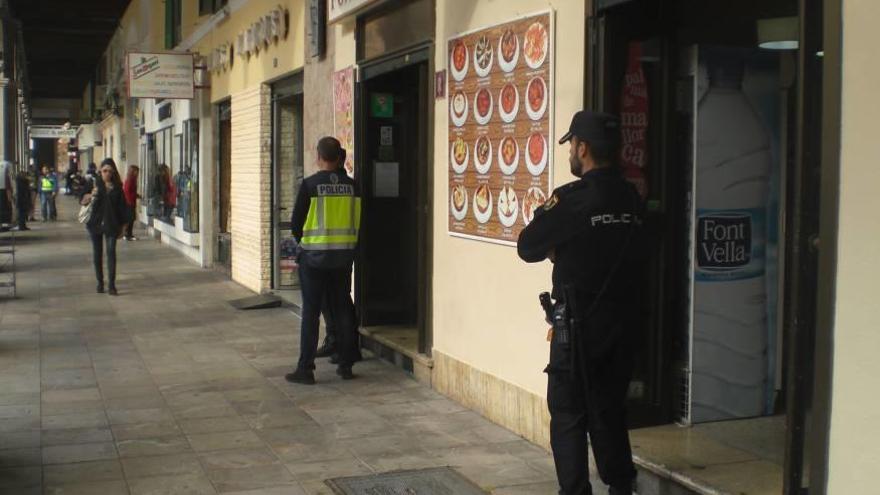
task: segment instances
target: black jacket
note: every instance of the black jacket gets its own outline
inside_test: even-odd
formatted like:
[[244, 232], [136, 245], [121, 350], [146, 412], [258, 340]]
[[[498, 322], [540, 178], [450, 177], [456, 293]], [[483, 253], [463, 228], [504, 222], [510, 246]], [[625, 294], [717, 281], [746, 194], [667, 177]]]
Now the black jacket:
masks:
[[121, 231], [121, 228], [129, 221], [129, 214], [128, 207], [125, 202], [122, 187], [115, 187], [109, 190], [101, 179], [96, 182], [97, 191], [92, 199], [93, 203], [92, 214], [86, 226], [90, 233], [100, 233], [108, 236], [117, 237]]
[[[291, 218], [292, 234], [298, 244], [302, 241], [304, 225], [308, 215], [311, 199], [318, 196], [318, 186], [329, 184], [346, 184], [352, 186], [353, 190], [357, 191], [355, 183], [346, 173], [343, 168], [336, 171], [320, 171], [303, 180], [297, 195]], [[351, 250], [307, 251], [300, 249], [298, 255], [298, 262], [314, 268], [335, 269], [350, 267], [354, 260], [355, 252]]]
[[555, 255], [553, 271], [553, 297], [561, 299], [563, 286], [572, 285], [581, 296], [588, 300], [600, 292], [611, 270], [617, 265], [617, 271], [609, 281], [602, 299], [608, 302], [626, 303], [633, 295], [632, 290], [639, 273], [644, 243], [641, 239], [641, 201], [634, 187], [623, 178], [617, 168], [593, 169], [578, 180], [556, 189], [550, 199], [536, 211], [534, 219], [521, 233], [518, 242], [518, 254], [525, 262], [542, 262], [552, 250]]

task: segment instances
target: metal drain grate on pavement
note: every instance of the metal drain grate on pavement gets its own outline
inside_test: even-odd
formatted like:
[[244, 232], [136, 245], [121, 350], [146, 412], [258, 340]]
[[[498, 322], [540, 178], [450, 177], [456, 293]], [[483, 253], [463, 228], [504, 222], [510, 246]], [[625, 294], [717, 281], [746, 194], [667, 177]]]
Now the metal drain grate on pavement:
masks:
[[336, 478], [325, 481], [337, 495], [485, 495], [486, 493], [475, 484], [451, 468], [445, 467], [405, 471], [398, 471], [374, 475]]

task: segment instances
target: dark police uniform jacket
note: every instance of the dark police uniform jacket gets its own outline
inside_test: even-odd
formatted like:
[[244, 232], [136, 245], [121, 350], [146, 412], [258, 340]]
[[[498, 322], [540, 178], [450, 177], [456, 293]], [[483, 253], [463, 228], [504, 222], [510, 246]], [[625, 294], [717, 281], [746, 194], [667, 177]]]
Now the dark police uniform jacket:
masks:
[[[632, 330], [637, 307], [637, 295], [644, 242], [641, 238], [641, 199], [633, 186], [623, 178], [618, 167], [604, 167], [589, 171], [580, 179], [556, 189], [553, 194], [537, 212], [532, 222], [521, 232], [518, 242], [518, 254], [524, 261], [532, 263], [545, 260], [552, 251], [555, 260], [552, 273], [553, 297], [557, 300], [564, 298], [563, 287], [570, 286], [577, 298], [576, 305], [583, 327], [574, 329], [572, 342], [576, 352], [581, 354], [580, 366], [601, 365], [619, 346], [633, 341]], [[561, 352], [552, 345], [550, 363], [546, 369], [548, 373], [570, 371], [569, 351]]]
[[[346, 173], [344, 169], [341, 168], [335, 171], [320, 171], [304, 179], [298, 192], [291, 218], [292, 234], [298, 244], [302, 241], [304, 227], [309, 211], [311, 199], [318, 196], [318, 187], [322, 185], [338, 185], [343, 184], [351, 186], [357, 195], [357, 188], [355, 182]], [[354, 260], [355, 254], [354, 250], [306, 251], [298, 247], [297, 262], [311, 267], [323, 269], [335, 269], [350, 268]]]

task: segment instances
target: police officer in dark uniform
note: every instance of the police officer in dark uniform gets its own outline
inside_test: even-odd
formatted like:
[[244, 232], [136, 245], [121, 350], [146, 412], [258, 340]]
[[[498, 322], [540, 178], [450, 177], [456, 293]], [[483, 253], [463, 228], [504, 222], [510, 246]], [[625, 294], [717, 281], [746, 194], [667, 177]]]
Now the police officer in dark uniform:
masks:
[[542, 294], [542, 303], [553, 326], [550, 331], [550, 361], [545, 370], [548, 375], [548, 406], [551, 416], [551, 442], [561, 495], [588, 495], [592, 493], [588, 469], [588, 443], [592, 442], [593, 453], [600, 476], [612, 495], [630, 495], [636, 474], [633, 463], [626, 422], [626, 397], [631, 374], [636, 308], [634, 297], [639, 267], [641, 200], [634, 187], [624, 179], [616, 164], [620, 141], [620, 120], [611, 115], [581, 111], [573, 117], [569, 131], [559, 142], [569, 142], [571, 173], [580, 179], [556, 189], [518, 239], [518, 254], [525, 262], [535, 263], [548, 259], [552, 262], [553, 302]]

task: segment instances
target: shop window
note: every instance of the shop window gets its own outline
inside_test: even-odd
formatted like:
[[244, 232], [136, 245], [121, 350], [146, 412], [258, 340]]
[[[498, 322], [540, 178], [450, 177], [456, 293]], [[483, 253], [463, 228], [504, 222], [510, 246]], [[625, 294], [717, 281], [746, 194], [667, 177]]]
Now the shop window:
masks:
[[155, 218], [168, 223], [173, 223], [173, 213], [176, 203], [173, 191], [174, 163], [174, 151], [173, 126], [153, 133], [153, 139], [155, 148], [154, 161], [155, 167], [152, 166], [149, 191], [149, 202], [150, 214]]
[[165, 49], [172, 49], [178, 45], [182, 39], [181, 20], [182, 4], [182, 0], [165, 0]]
[[199, 15], [209, 15], [217, 12], [228, 3], [228, 0], [199, 0]]
[[178, 188], [178, 196], [177, 211], [183, 222], [183, 227], [186, 232], [195, 233], [199, 231], [199, 125], [198, 119], [192, 119], [184, 122], [182, 149], [182, 161], [176, 184]]

